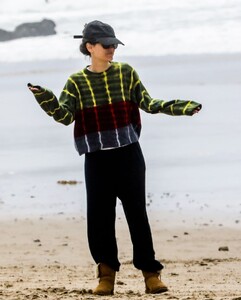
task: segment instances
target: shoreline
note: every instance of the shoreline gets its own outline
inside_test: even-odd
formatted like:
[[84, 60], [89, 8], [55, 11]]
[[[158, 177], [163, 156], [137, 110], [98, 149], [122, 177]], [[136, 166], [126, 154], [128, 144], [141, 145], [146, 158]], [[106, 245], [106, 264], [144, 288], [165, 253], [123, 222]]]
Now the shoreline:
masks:
[[[189, 66], [190, 64], [199, 65], [203, 65], [205, 69], [209, 63], [214, 64], [219, 64], [226, 65], [228, 71], [233, 68], [239, 68], [241, 61], [241, 53], [237, 52], [235, 53], [211, 53], [189, 54], [184, 54], [156, 55], [150, 56], [150, 55], [124, 56], [116, 54], [114, 60], [115, 61], [126, 62], [131, 64], [138, 69], [142, 69], [144, 67], [154, 67], [157, 69], [161, 66], [183, 65], [182, 64]], [[67, 71], [73, 68], [77, 71], [76, 66], [83, 68], [89, 64], [89, 58], [81, 56], [77, 57], [49, 59], [22, 61], [0, 61], [0, 69], [5, 71], [0, 71], [0, 77], [5, 76], [17, 76], [22, 74], [49, 73], [54, 73], [57, 71]], [[7, 66], [7, 71], [4, 70]]]

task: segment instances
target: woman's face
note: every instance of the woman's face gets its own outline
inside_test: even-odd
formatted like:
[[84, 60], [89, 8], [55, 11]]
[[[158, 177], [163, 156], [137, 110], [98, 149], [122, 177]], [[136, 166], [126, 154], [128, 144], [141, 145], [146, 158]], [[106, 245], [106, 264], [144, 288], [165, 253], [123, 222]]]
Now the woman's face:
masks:
[[88, 51], [90, 52], [91, 56], [92, 59], [102, 61], [108, 62], [113, 60], [113, 58], [115, 51], [116, 46], [114, 45], [110, 45], [109, 48], [105, 49], [100, 43], [93, 45], [89, 43], [87, 43], [86, 46]]

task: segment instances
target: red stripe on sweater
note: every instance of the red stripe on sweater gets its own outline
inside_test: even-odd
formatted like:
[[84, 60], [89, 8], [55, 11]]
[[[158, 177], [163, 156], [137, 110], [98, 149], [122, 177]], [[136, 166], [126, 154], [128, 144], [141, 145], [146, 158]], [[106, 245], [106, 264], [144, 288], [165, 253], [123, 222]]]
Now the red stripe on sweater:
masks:
[[141, 125], [139, 109], [136, 103], [129, 101], [122, 101], [120, 102], [114, 103], [95, 107], [85, 108], [82, 111], [78, 111], [75, 116], [75, 121], [74, 136], [79, 137], [90, 133], [112, 130], [126, 126], [132, 124], [139, 126]]

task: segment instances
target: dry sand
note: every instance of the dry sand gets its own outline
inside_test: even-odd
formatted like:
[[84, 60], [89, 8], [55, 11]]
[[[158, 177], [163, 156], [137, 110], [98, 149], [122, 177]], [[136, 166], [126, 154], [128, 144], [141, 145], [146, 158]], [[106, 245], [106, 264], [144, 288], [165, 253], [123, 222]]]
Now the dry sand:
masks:
[[[165, 268], [162, 274], [163, 280], [169, 287], [169, 291], [160, 295], [146, 295], [144, 291], [144, 285], [141, 273], [132, 266], [132, 250], [127, 227], [124, 217], [119, 214], [117, 222], [117, 233], [119, 249], [119, 257], [122, 265], [117, 277], [114, 296], [110, 297], [101, 296], [101, 299], [117, 298], [122, 299], [201, 299], [223, 299], [241, 300], [241, 238], [239, 229], [227, 228], [205, 224], [197, 226], [169, 227], [164, 225], [150, 217], [156, 253], [156, 257], [164, 263]], [[91, 294], [91, 290], [97, 283], [95, 276], [95, 266], [88, 250], [86, 234], [86, 222], [84, 218], [61, 215], [53, 217], [30, 218], [1, 221], [0, 228], [1, 239], [0, 244], [0, 299], [10, 299], [14, 300], [31, 299], [96, 299], [99, 297]], [[219, 247], [228, 247], [227, 251], [220, 251]]]

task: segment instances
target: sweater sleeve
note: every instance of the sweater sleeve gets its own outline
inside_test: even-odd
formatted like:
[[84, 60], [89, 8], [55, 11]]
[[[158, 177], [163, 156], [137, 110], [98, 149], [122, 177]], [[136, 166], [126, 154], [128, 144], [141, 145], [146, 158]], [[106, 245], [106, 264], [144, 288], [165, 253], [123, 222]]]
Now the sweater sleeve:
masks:
[[132, 93], [134, 100], [142, 110], [146, 111], [145, 112], [154, 114], [157, 113], [162, 113], [173, 116], [188, 115], [190, 116], [193, 115], [194, 111], [198, 109], [199, 110], [201, 109], [202, 105], [198, 103], [191, 100], [172, 100], [168, 101], [157, 99], [152, 98], [140, 80], [137, 73], [133, 68], [132, 77], [132, 81], [133, 85], [132, 89]]
[[72, 81], [68, 79], [68, 80], [63, 89], [60, 95], [59, 101], [52, 91], [43, 87], [39, 86], [33, 86], [39, 89], [33, 91], [34, 96], [40, 106], [49, 116], [53, 117], [56, 121], [61, 123], [65, 125], [69, 125], [73, 122], [75, 117], [76, 103], [76, 97], [73, 91]]

